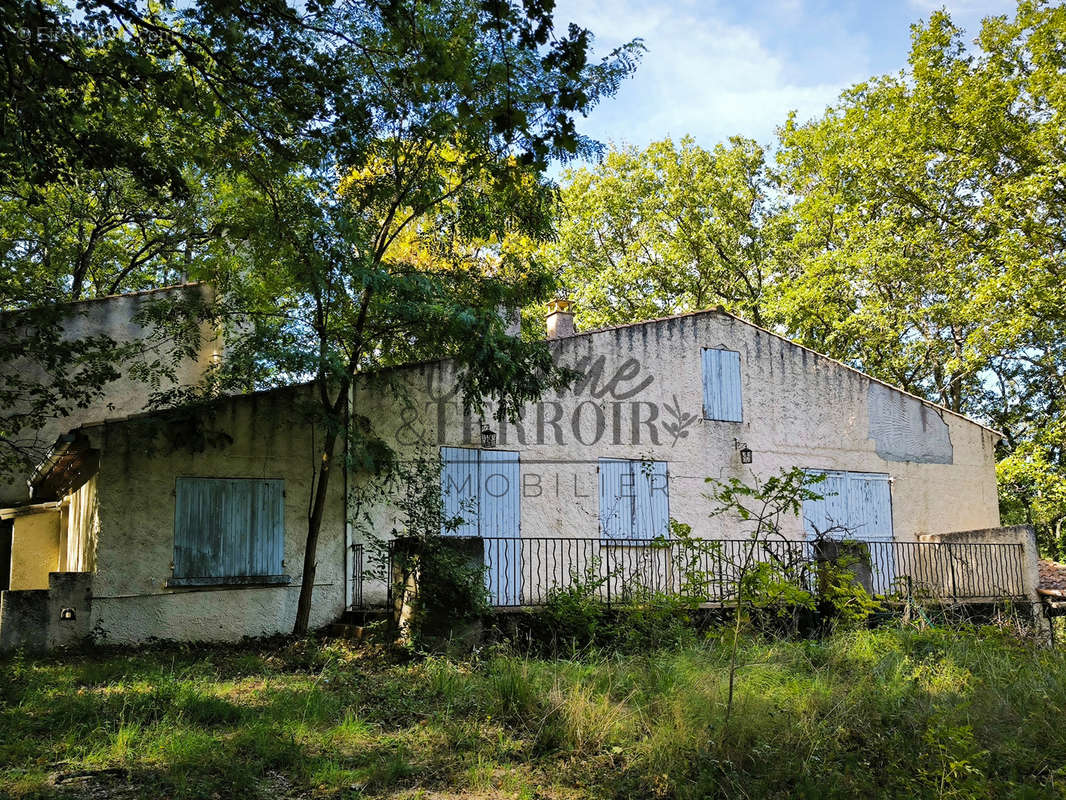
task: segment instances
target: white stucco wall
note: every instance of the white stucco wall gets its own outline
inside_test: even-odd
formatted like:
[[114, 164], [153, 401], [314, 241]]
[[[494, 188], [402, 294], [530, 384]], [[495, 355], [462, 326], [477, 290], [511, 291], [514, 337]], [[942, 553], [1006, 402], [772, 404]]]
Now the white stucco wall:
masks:
[[[999, 525], [993, 432], [965, 419], [887, 387], [855, 371], [721, 312], [707, 312], [556, 340], [557, 360], [587, 372], [603, 356], [601, 376], [526, 408], [521, 427], [493, 420], [491, 408], [483, 419], [499, 436], [497, 449], [519, 451], [522, 471], [521, 536], [597, 537], [599, 508], [596, 460], [601, 457], [663, 460], [669, 462], [669, 516], [692, 526], [695, 535], [708, 538], [737, 538], [746, 534], [736, 519], [712, 518], [706, 476], [719, 479], [765, 477], [790, 467], [890, 474], [894, 538], [908, 542], [927, 534]], [[359, 389], [352, 410], [369, 418], [380, 435], [403, 451], [413, 452], [415, 444], [477, 446], [480, 419], [463, 420], [460, 398], [447, 395], [455, 377], [446, 360], [394, 370], [387, 376], [407, 399], [406, 406], [381, 388], [383, 377]], [[743, 390], [743, 422], [703, 420], [702, 347], [731, 349], [740, 353]], [[394, 510], [379, 507], [377, 530], [386, 532], [398, 523]], [[734, 440], [745, 442], [754, 452], [751, 467], [742, 465]], [[786, 524], [793, 536], [802, 536], [801, 521], [797, 517]], [[681, 419], [682, 429], [676, 438], [663, 424]]]
[[[303, 421], [300, 406], [304, 388], [245, 396], [219, 403], [213, 417], [206, 419], [207, 444], [198, 453], [181, 444], [196, 440], [182, 423], [166, 427], [152, 438], [143, 420], [85, 428], [92, 446], [100, 450], [100, 469], [97, 478], [99, 528], [93, 591], [93, 626], [106, 632], [107, 642], [134, 643], [153, 638], [195, 640], [234, 640], [245, 637], [292, 631], [301, 580], [316, 442], [321, 445], [321, 435]], [[175, 479], [182, 476], [249, 478], [281, 478], [285, 480], [285, 572], [293, 578], [290, 586], [184, 589], [166, 589], [174, 554]], [[335, 620], [345, 606], [345, 503], [343, 469], [333, 471], [319, 544], [311, 625], [317, 627]]]
[[[209, 294], [211, 289], [201, 283], [71, 303], [67, 308], [62, 323], [64, 340], [73, 341], [93, 336], [105, 335], [117, 342], [123, 343], [147, 339], [151, 332], [133, 320], [150, 302]], [[106, 385], [99, 400], [85, 408], [73, 408], [67, 416], [57, 418], [35, 431], [18, 432], [19, 443], [39, 457], [64, 433], [81, 425], [135, 414], [144, 411], [153, 387], [125, 375]], [[183, 360], [176, 370], [176, 385], [191, 385], [197, 383], [222, 345], [220, 338], [208, 324], [201, 328], [202, 346], [198, 358]], [[0, 508], [22, 505], [29, 499], [26, 481], [33, 468], [29, 466], [23, 473], [0, 475]], [[3, 368], [25, 375], [46, 374], [30, 353], [23, 361], [5, 364]], [[168, 351], [149, 353], [150, 358], [168, 357]], [[170, 388], [164, 381], [160, 389]]]

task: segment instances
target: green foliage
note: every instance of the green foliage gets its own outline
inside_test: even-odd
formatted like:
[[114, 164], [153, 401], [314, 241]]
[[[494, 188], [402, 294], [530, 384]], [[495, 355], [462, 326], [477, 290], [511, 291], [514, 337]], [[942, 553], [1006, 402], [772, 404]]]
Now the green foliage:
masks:
[[783, 188], [793, 199], [787, 217], [796, 234], [781, 257], [782, 269], [775, 315], [802, 342], [951, 408], [984, 419], [1006, 434], [1000, 455], [1008, 457], [1001, 470], [1004, 517], [1038, 524], [1043, 545], [1052, 549], [1066, 505], [1057, 489], [1064, 471], [1062, 429], [1063, 346], [1061, 220], [1046, 211], [1060, 202], [1064, 21], [1061, 7], [1022, 1], [1014, 18], [987, 18], [973, 50], [943, 11], [916, 27], [907, 71], [875, 78], [850, 88], [823, 118], [804, 125], [791, 120], [782, 128], [779, 173]]
[[871, 615], [882, 608], [881, 602], [871, 596], [858, 578], [855, 567], [871, 570], [869, 552], [861, 542], [844, 540], [840, 543], [845, 549], [842, 555], [832, 559], [816, 560], [814, 572], [818, 598], [832, 608], [835, 619], [846, 624], [865, 623]]
[[398, 362], [427, 357], [451, 357], [455, 362], [457, 390], [467, 411], [480, 411], [487, 399], [495, 399], [500, 417], [513, 417], [546, 389], [563, 387], [570, 374], [556, 366], [545, 343], [509, 336], [499, 313], [548, 298], [553, 281], [534, 259], [518, 257], [500, 244], [511, 234], [542, 240], [550, 235], [553, 186], [543, 174], [550, 161], [593, 152], [596, 145], [577, 134], [573, 119], [613, 93], [635, 66], [640, 44], [623, 45], [598, 63], [589, 63], [590, 34], [576, 27], [551, 38], [551, 6], [506, 2], [481, 5], [453, 0], [437, 0], [394, 6], [336, 5], [324, 10], [326, 34], [316, 40], [328, 57], [328, 91], [320, 109], [320, 135], [289, 159], [253, 154], [213, 176], [214, 216], [243, 257], [216, 276], [221, 288], [241, 301], [251, 325], [235, 366], [263, 385], [277, 385], [298, 376], [314, 381], [325, 431], [303, 566], [304, 577], [294, 630], [305, 632], [309, 619], [317, 542], [332, 463], [343, 432], [355, 432], [357, 450], [370, 439], [378, 451], [385, 446], [371, 424], [345, 427], [349, 398], [358, 376]]
[[[315, 422], [322, 430], [295, 628], [307, 629], [323, 508], [339, 449], [371, 471], [389, 457], [366, 419], [349, 421], [349, 395], [358, 374], [419, 357], [453, 357], [458, 368], [457, 385], [468, 411], [494, 398], [502, 416], [512, 416], [544, 390], [564, 385], [570, 373], [555, 366], [545, 345], [509, 336], [499, 314], [549, 297], [553, 278], [535, 260], [502, 244], [510, 235], [541, 241], [551, 236], [554, 186], [544, 175], [549, 163], [597, 153], [599, 145], [578, 133], [575, 122], [631, 74], [643, 48], [636, 40], [593, 62], [591, 33], [574, 25], [554, 31], [551, 3], [441, 1], [253, 5], [239, 8], [213, 0], [161, 5], [119, 1], [77, 9], [18, 2], [2, 11], [3, 75], [11, 89], [0, 102], [0, 202], [5, 269], [0, 282], [0, 309], [36, 306], [191, 276], [209, 278], [220, 290], [228, 335], [224, 361], [196, 392], [170, 392], [161, 402], [184, 403], [214, 394], [313, 380], [318, 404]], [[102, 368], [77, 371], [91, 400], [119, 365], [102, 346], [93, 357]], [[0, 445], [18, 432], [3, 429]]]
[[97, 794], [189, 798], [312, 794], [393, 797], [422, 792], [442, 795], [687, 798], [715, 796], [782, 797], [1053, 797], [1058, 795], [1066, 761], [1066, 734], [1055, 711], [1066, 706], [1066, 657], [1062, 651], [1029, 646], [996, 629], [886, 628], [841, 632], [816, 641], [743, 637], [738, 658], [739, 698], [728, 737], [721, 740], [729, 651], [714, 639], [684, 647], [568, 660], [545, 660], [498, 652], [463, 661], [435, 658], [397, 661], [337, 643], [277, 639], [232, 646], [171, 647], [1, 662], [4, 673], [17, 675], [0, 700], [0, 794], [18, 799]]
[[[442, 467], [439, 454], [421, 452], [412, 458], [392, 461], [356, 495], [356, 504], [352, 511], [352, 523], [360, 538], [370, 544], [370, 563], [365, 576], [390, 583], [395, 608], [404, 610], [406, 615], [401, 621], [404, 637], [416, 648], [429, 646], [479, 619], [491, 609], [485, 581], [485, 568], [480, 541], [447, 536], [462, 526], [462, 514], [449, 518], [444, 514], [440, 477]], [[380, 520], [377, 516], [384, 508], [395, 517], [398, 524], [385, 535], [380, 529]]]
[[479, 619], [491, 609], [485, 582], [485, 567], [479, 551], [472, 557], [446, 538], [438, 534], [419, 540], [413, 549], [406, 550], [407, 541], [399, 540], [396, 544], [402, 546], [393, 551], [399, 555], [398, 566], [403, 575], [416, 575], [417, 595], [414, 601], [415, 611], [409, 623], [409, 629], [413, 644], [417, 646], [426, 642], [433, 636], [447, 635], [449, 631], [457, 631], [463, 625]]
[[689, 140], [611, 151], [601, 165], [568, 173], [562, 197], [559, 240], [541, 249], [577, 303], [578, 323], [587, 327], [628, 322], [719, 305], [951, 410], [977, 417], [1006, 435], [999, 448], [1003, 518], [1036, 524], [1043, 549], [1060, 554], [1066, 503], [1062, 490], [1066, 467], [1066, 428], [1062, 425], [1066, 327], [1063, 313], [1062, 180], [1066, 59], [1066, 15], [1059, 4], [1022, 0], [1014, 15], [986, 18], [972, 47], [944, 10], [914, 27], [908, 65], [898, 73], [872, 77], [847, 89], [823, 116], [804, 123], [793, 115], [780, 127], [774, 164], [767, 166], [762, 149], [740, 138], [706, 151]]
[[576, 320], [583, 329], [647, 319], [720, 305], [760, 323], [764, 309], [764, 293], [771, 274], [775, 205], [762, 149], [752, 141], [736, 137], [708, 152], [686, 136], [678, 145], [667, 139], [641, 150], [630, 148], [612, 150], [598, 165], [565, 173], [557, 239], [541, 248], [542, 259], [554, 269], [576, 304]]
[[572, 573], [566, 585], [553, 587], [549, 590], [544, 607], [538, 613], [548, 626], [554, 647], [560, 650], [570, 649], [578, 650], [592, 645], [598, 641], [598, 636], [609, 622], [607, 608], [601, 595], [603, 588], [611, 577], [603, 575], [599, 559], [593, 559], [586, 567], [583, 573]]

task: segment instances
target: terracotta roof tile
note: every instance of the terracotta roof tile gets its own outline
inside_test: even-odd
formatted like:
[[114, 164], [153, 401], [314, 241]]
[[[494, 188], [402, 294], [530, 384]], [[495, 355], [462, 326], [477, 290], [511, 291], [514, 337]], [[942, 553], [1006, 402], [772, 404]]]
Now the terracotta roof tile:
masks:
[[1039, 565], [1039, 587], [1042, 589], [1051, 589], [1055, 590], [1066, 591], [1066, 565], [1045, 559], [1041, 559]]

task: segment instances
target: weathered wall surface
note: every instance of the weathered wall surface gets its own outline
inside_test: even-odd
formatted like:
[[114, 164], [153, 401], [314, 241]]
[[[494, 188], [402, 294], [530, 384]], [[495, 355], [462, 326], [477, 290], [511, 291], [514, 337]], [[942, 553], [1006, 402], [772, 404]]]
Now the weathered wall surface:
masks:
[[[65, 339], [75, 340], [104, 334], [121, 343], [147, 339], [151, 332], [132, 320], [151, 302], [205, 294], [211, 291], [203, 285], [194, 284], [186, 287], [177, 287], [90, 300], [71, 304], [63, 325]], [[69, 416], [56, 419], [37, 431], [25, 431], [18, 433], [23, 445], [38, 453], [42, 453], [54, 444], [60, 435], [81, 425], [138, 413], [144, 410], [152, 389], [146, 384], [125, 376], [105, 386], [100, 400], [87, 408], [73, 408]], [[205, 324], [202, 329], [202, 349], [197, 359], [184, 361], [176, 371], [177, 385], [188, 385], [197, 383], [222, 345], [215, 331]], [[0, 474], [0, 507], [11, 507], [28, 501], [27, 479], [31, 471], [30, 467], [22, 474]], [[31, 374], [43, 374], [40, 365], [29, 355], [24, 362], [3, 365], [5, 369]], [[154, 357], [167, 355], [166, 351], [150, 355]]]
[[92, 594], [92, 575], [88, 573], [68, 572], [54, 572], [49, 575], [44, 589], [0, 591], [0, 653], [18, 649], [37, 651], [82, 645], [90, 633]]
[[[322, 441], [303, 420], [301, 404], [306, 401], [304, 389], [295, 389], [246, 396], [219, 403], [214, 414], [204, 419], [202, 428], [179, 421], [159, 427], [150, 420], [98, 425], [87, 429], [92, 445], [101, 450], [97, 500], [99, 524], [92, 618], [93, 627], [104, 632], [108, 642], [131, 643], [150, 639], [221, 640], [291, 631], [302, 577], [303, 554], [316, 444]], [[174, 555], [175, 482], [180, 477], [278, 478], [285, 479], [285, 572], [293, 578], [290, 586], [166, 589]], [[345, 505], [343, 472], [337, 468], [332, 477], [319, 546], [311, 625], [320, 626], [336, 619], [345, 605]]]
[[[695, 534], [707, 538], [744, 536], [745, 530], [734, 520], [712, 517], [705, 478], [753, 480], [790, 467], [884, 473], [891, 475], [892, 519], [895, 539], [912, 541], [924, 534], [997, 526], [999, 519], [994, 464], [995, 434], [954, 414], [924, 403], [810, 351], [722, 313], [710, 312], [565, 338], [554, 343], [558, 360], [586, 374], [572, 389], [527, 407], [520, 425], [497, 422], [489, 408], [483, 418], [463, 419], [460, 399], [450, 392], [453, 376], [449, 362], [435, 362], [396, 370], [357, 391], [353, 409], [371, 419], [380, 435], [412, 454], [420, 441], [435, 451], [441, 445], [476, 447], [482, 421], [498, 433], [498, 449], [519, 451], [521, 462], [521, 536], [598, 537], [598, 457], [655, 459], [669, 462], [669, 516], [692, 526]], [[740, 352], [743, 401], [743, 422], [703, 420], [702, 348], [723, 348]], [[387, 532], [397, 523], [394, 512], [379, 507], [375, 529]], [[742, 466], [736, 443], [745, 442], [753, 452], [753, 464]], [[803, 535], [799, 518], [787, 522], [790, 534]], [[400, 391], [384, 391], [385, 378]]]
[[10, 589], [15, 590], [48, 589], [49, 574], [60, 568], [60, 526], [61, 516], [59, 510], [55, 509], [17, 516], [14, 520], [12, 543], [11, 574]]
[[[1039, 583], [1039, 555], [1034, 528], [1028, 524], [972, 530], [962, 530], [924, 535], [920, 540], [956, 546], [947, 548], [956, 564], [962, 567], [954, 572], [968, 574], [967, 578], [979, 580], [981, 585], [1003, 587], [1003, 594], [1025, 595], [1035, 604], [1040, 605], [1037, 590]], [[1017, 554], [1005, 559], [998, 553], [993, 558], [991, 553], [981, 552], [989, 549], [986, 545], [1012, 545], [1019, 549]], [[943, 596], [952, 596], [952, 585], [944, 585]], [[957, 574], [950, 573], [954, 582], [963, 581]]]

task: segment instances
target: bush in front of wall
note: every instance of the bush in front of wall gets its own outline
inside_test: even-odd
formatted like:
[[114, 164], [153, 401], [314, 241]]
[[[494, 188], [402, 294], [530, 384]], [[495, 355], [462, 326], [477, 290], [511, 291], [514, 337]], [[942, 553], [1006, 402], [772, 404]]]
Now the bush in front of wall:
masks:
[[470, 649], [478, 644], [482, 631], [481, 620], [491, 609], [485, 582], [485, 570], [481, 539], [465, 537], [446, 537], [438, 535], [397, 540], [393, 542], [392, 568], [394, 611], [405, 643], [420, 649], [447, 649], [454, 643], [462, 649]]

